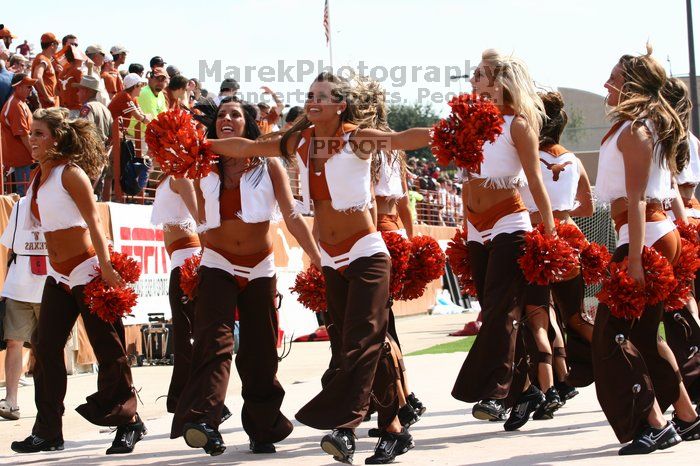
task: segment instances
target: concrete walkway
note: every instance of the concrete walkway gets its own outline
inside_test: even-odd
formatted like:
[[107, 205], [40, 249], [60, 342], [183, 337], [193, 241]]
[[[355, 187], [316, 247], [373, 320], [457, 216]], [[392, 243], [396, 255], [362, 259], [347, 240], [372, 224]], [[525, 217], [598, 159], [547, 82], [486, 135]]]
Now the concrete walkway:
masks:
[[[675, 448], [644, 457], [617, 457], [619, 446], [598, 405], [593, 387], [583, 389], [581, 395], [571, 401], [550, 421], [531, 421], [518, 432], [505, 433], [501, 424], [478, 421], [470, 416], [471, 406], [454, 400], [450, 395], [453, 382], [465, 357], [465, 353], [407, 357], [406, 361], [412, 388], [429, 409], [422, 420], [411, 429], [416, 443], [415, 449], [397, 459], [397, 464], [414, 465], [454, 465], [477, 464], [539, 465], [560, 464], [630, 465], [661, 464], [685, 465], [697, 464], [700, 442], [681, 444]], [[235, 415], [220, 427], [228, 449], [222, 456], [212, 458], [187, 447], [182, 439], [172, 440], [168, 438], [171, 416], [165, 412], [165, 399], [155, 400], [166, 392], [171, 369], [167, 367], [134, 368], [134, 378], [144, 404], [139, 410], [149, 429], [149, 435], [138, 444], [133, 454], [124, 456], [104, 456], [104, 450], [111, 444], [112, 434], [84, 421], [74, 410], [95, 387], [95, 375], [76, 376], [69, 379], [64, 422], [65, 452], [15, 456], [9, 449], [10, 440], [22, 439], [30, 433], [35, 411], [33, 404], [33, 387], [20, 388], [21, 420], [13, 422], [0, 420], [0, 464], [135, 465], [242, 464], [250, 461], [258, 464], [307, 466], [337, 464], [320, 450], [318, 443], [323, 433], [296, 423], [293, 434], [278, 446], [277, 455], [253, 455], [248, 452], [248, 438], [241, 428], [238, 415], [241, 404], [239, 378], [233, 373], [229, 387], [227, 403]], [[279, 377], [287, 392], [282, 411], [290, 417], [320, 389], [319, 378], [329, 358], [328, 343], [294, 344], [290, 356], [281, 363]], [[461, 327], [468, 317], [464, 315], [452, 316], [424, 316], [399, 319], [398, 324], [403, 346], [409, 352], [451, 340], [446, 334]], [[375, 441], [366, 437], [367, 431], [374, 424], [366, 423], [359, 429], [355, 464], [362, 464], [373, 449]]]

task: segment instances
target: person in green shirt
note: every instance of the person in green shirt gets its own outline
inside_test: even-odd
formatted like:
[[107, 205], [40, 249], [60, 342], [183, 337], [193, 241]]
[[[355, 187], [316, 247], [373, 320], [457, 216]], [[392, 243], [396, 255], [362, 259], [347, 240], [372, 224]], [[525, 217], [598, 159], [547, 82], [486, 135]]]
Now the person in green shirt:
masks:
[[408, 192], [409, 204], [412, 216], [414, 223], [420, 223], [418, 217], [416, 207], [417, 202], [420, 202], [424, 200], [424, 196], [416, 191], [411, 187]]
[[[168, 83], [168, 75], [162, 67], [157, 67], [152, 70], [148, 79], [148, 85], [143, 87], [140, 94], [137, 99], [141, 111], [151, 119], [155, 119], [159, 114], [165, 112], [168, 108], [167, 102], [163, 91]], [[145, 132], [145, 124], [139, 123], [132, 117], [128, 130], [129, 135], [133, 137], [135, 132], [136, 124], [141, 125], [141, 133]]]

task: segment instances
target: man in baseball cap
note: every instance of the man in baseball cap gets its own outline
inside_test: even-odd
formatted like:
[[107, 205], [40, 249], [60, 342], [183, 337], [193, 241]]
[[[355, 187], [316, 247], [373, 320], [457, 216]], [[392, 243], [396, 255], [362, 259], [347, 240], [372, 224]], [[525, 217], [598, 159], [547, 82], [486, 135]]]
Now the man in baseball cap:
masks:
[[157, 68], [158, 67], [163, 68], [166, 64], [166, 63], [162, 57], [158, 56], [154, 56], [150, 61], [150, 65], [151, 69]]
[[6, 169], [14, 168], [15, 181], [19, 183], [16, 187], [17, 193], [22, 197], [25, 193], [26, 185], [21, 183], [28, 183], [32, 161], [29, 139], [32, 122], [32, 114], [26, 102], [37, 80], [24, 73], [16, 73], [11, 82], [13, 93], [4, 105], [0, 114], [1, 137], [2, 143], [3, 163]]
[[53, 58], [57, 51], [59, 43], [56, 37], [53, 33], [49, 32], [42, 34], [40, 42], [42, 51], [36, 56], [32, 64], [31, 73], [33, 78], [38, 79], [36, 87], [41, 105], [43, 108], [58, 106], [57, 89], [57, 74], [53, 64]]
[[16, 36], [8, 29], [3, 26], [0, 30], [0, 59], [4, 60], [8, 60], [10, 55], [10, 48], [12, 41]]

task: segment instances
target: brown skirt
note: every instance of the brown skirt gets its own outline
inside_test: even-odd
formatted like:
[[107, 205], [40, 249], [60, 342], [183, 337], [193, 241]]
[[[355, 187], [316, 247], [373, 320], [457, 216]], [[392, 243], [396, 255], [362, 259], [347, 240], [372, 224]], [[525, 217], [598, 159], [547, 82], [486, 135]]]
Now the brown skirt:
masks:
[[[645, 426], [655, 398], [664, 412], [680, 395], [679, 377], [669, 362], [659, 354], [658, 346], [661, 342], [658, 333], [659, 325], [663, 317], [663, 303], [646, 308], [639, 320], [627, 320], [614, 317], [606, 305], [599, 304], [595, 321], [592, 345], [593, 367], [597, 396], [604, 413], [620, 442], [625, 443], [631, 441]], [[628, 255], [628, 244], [617, 248], [611, 260], [618, 262]]]

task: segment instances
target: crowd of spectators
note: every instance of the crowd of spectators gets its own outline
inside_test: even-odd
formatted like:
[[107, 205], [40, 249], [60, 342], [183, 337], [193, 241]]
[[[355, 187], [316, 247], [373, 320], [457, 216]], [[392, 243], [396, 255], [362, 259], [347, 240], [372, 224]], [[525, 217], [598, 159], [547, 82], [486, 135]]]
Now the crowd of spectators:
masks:
[[[235, 95], [241, 87], [236, 80], [229, 78], [222, 81], [217, 95], [206, 91], [197, 79], [184, 77], [178, 67], [155, 55], [146, 66], [139, 63], [128, 63], [129, 51], [124, 45], [114, 45], [108, 49], [94, 43], [83, 47], [75, 34], [67, 34], [60, 40], [50, 31], [39, 37], [40, 48], [36, 49], [26, 40], [15, 46], [16, 37], [7, 27], [0, 28], [0, 123], [2, 131], [2, 161], [6, 192], [13, 191], [23, 196], [32, 162], [28, 142], [33, 110], [42, 107], [61, 106], [69, 109], [71, 117], [92, 119], [100, 128], [106, 144], [106, 151], [112, 151], [110, 126], [117, 122], [121, 131], [136, 141], [141, 141], [146, 124], [162, 112], [178, 107], [190, 112], [200, 121], [211, 117], [221, 99]], [[424, 159], [410, 158], [407, 163], [407, 178], [411, 203], [417, 223], [446, 226], [459, 226], [462, 221], [461, 186], [454, 171], [442, 171], [434, 162]], [[302, 107], [286, 107], [278, 95], [268, 87], [261, 87], [261, 93], [266, 96], [258, 104], [258, 124], [263, 134], [288, 128], [304, 112]], [[102, 201], [112, 199], [112, 171], [110, 165], [95, 183], [95, 192]], [[145, 154], [147, 150], [144, 144], [137, 144], [137, 151]]]

